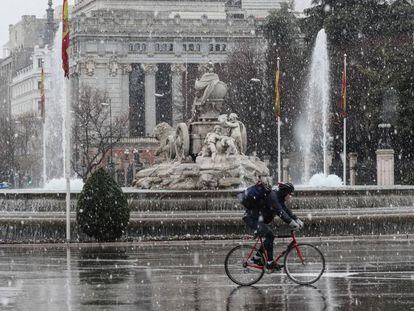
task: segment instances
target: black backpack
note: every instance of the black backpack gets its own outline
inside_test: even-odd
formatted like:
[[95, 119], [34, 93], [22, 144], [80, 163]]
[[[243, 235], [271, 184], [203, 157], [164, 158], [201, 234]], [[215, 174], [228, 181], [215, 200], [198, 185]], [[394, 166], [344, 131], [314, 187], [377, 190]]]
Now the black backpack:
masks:
[[238, 198], [240, 203], [247, 209], [252, 209], [261, 205], [265, 200], [271, 191], [271, 188], [267, 186], [262, 183], [258, 183], [254, 185], [249, 187], [237, 195]]

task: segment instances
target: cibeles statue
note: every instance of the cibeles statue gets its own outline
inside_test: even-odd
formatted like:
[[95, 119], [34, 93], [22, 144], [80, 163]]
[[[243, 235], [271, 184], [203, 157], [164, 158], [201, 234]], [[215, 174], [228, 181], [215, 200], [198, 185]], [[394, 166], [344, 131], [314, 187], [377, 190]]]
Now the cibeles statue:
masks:
[[246, 155], [247, 145], [247, 137], [245, 125], [238, 120], [237, 114], [233, 113], [221, 115], [225, 96], [227, 92], [227, 87], [214, 72], [213, 63], [208, 63], [202, 76], [195, 83], [196, 94], [192, 108], [192, 117], [190, 121], [177, 123], [174, 129], [166, 123], [156, 125], [154, 136], [159, 140], [160, 146], [156, 152], [162, 162], [137, 172], [134, 184], [137, 188], [156, 189], [188, 190], [223, 189], [239, 189], [255, 182], [258, 176], [266, 177], [270, 175], [265, 163], [255, 156]]
[[192, 117], [191, 121], [208, 120], [217, 119], [220, 113], [224, 99], [224, 98], [227, 93], [227, 86], [224, 82], [220, 81], [219, 77], [214, 71], [214, 67], [213, 63], [209, 62], [205, 67], [206, 71], [199, 80], [196, 80], [195, 85], [196, 94], [194, 101], [192, 109]]

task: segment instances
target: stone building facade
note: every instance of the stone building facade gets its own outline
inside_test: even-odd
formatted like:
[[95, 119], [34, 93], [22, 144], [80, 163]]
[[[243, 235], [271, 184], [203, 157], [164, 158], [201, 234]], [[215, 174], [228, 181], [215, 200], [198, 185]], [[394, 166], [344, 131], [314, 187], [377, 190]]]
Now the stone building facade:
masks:
[[[8, 118], [12, 117], [12, 112], [16, 107], [12, 108], [12, 90], [19, 79], [19, 77], [31, 71], [30, 67], [36, 68], [33, 60], [36, 56], [35, 48], [43, 47], [52, 44], [54, 34], [56, 30], [56, 23], [54, 19], [54, 11], [52, 7], [53, 4], [51, 0], [48, 0], [48, 7], [46, 11], [46, 18], [38, 18], [33, 15], [23, 15], [20, 21], [13, 25], [9, 25], [9, 41], [3, 46], [4, 58], [0, 60], [0, 105], [5, 108], [0, 110], [0, 118]], [[32, 108], [26, 107], [22, 110], [33, 110]]]
[[[15, 73], [11, 83], [11, 115], [12, 119], [16, 119], [22, 116], [29, 115], [37, 117], [40, 117], [40, 97], [41, 69], [49, 52], [46, 48], [35, 47], [35, 48], [31, 57], [31, 64]], [[49, 76], [48, 70], [45, 66], [45, 77]], [[48, 89], [47, 84], [48, 78], [45, 78], [45, 89]]]
[[10, 55], [6, 58], [0, 60], [0, 121], [10, 117], [10, 87], [12, 79], [13, 67], [13, 59]]
[[45, 25], [47, 21], [46, 19], [40, 19], [33, 15], [24, 15], [21, 20], [17, 23], [9, 26], [9, 39], [8, 46], [11, 52], [15, 51], [19, 49], [32, 48], [37, 45], [42, 47], [44, 44], [44, 37]]
[[254, 1], [190, 0], [160, 0], [156, 1], [136, 0], [76, 0], [72, 16], [71, 51], [71, 73], [72, 89], [78, 89], [83, 83], [108, 91], [114, 116], [129, 115], [129, 136], [151, 136], [156, 123], [164, 121], [174, 125], [185, 120], [192, 103], [190, 78], [195, 79], [199, 66], [210, 61], [216, 64], [224, 64], [227, 60], [228, 53], [239, 44], [256, 42], [261, 39], [257, 32], [258, 26], [271, 9], [277, 9], [282, 1], [264, 0], [258, 3]]

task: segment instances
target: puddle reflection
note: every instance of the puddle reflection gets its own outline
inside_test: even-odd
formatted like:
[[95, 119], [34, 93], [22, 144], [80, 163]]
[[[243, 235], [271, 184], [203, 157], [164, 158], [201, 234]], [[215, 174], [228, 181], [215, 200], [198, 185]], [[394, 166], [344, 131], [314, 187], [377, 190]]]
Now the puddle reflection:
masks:
[[234, 310], [300, 310], [321, 311], [328, 310], [328, 302], [322, 291], [317, 287], [308, 285], [288, 286], [283, 285], [281, 286], [260, 288], [251, 286], [246, 287], [242, 286], [236, 288], [228, 295], [226, 309], [227, 311]]

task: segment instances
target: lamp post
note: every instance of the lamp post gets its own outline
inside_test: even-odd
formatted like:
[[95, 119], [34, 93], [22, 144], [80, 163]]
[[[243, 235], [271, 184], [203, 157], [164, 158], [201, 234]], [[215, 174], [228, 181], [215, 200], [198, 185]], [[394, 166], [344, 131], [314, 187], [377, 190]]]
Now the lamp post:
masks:
[[110, 133], [110, 157], [109, 168], [111, 177], [114, 177], [113, 162], [113, 155], [112, 136], [112, 113], [111, 104], [111, 100], [109, 100], [109, 103], [101, 103], [102, 106], [107, 107], [109, 106], [109, 115], [110, 121], [109, 119]]
[[128, 186], [128, 177], [129, 161], [129, 154], [130, 152], [128, 148], [124, 150], [125, 159], [124, 170], [124, 185], [125, 187]]

